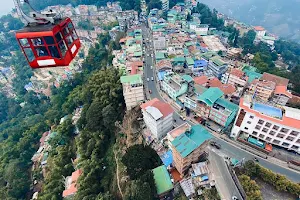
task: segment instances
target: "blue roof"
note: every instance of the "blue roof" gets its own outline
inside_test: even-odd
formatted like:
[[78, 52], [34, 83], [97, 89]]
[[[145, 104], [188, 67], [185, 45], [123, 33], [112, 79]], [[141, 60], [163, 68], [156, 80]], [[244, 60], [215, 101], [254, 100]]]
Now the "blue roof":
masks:
[[164, 154], [161, 156], [162, 161], [165, 166], [167, 167], [171, 165], [173, 161], [173, 158], [172, 151], [170, 150], [168, 151]]
[[165, 71], [159, 71], [158, 74], [158, 78], [161, 82], [163, 80], [165, 75], [167, 72]]
[[203, 126], [199, 125], [193, 125], [190, 130], [191, 131], [187, 131], [174, 139], [172, 143], [172, 144], [175, 148], [180, 154], [183, 158], [187, 156], [200, 146], [207, 140], [212, 138], [212, 136]]
[[195, 60], [194, 63], [194, 67], [202, 67], [207, 66], [208, 62], [205, 60]]

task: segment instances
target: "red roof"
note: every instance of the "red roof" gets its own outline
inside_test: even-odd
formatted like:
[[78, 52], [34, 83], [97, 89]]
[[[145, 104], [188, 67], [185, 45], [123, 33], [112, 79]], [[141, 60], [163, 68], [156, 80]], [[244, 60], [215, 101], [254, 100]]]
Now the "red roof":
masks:
[[138, 66], [132, 66], [131, 69], [131, 73], [129, 74], [133, 75], [137, 74], [138, 68]]
[[261, 80], [265, 80], [274, 82], [277, 86], [281, 85], [279, 86], [287, 86], [289, 82], [289, 79], [288, 79], [278, 76], [271, 74], [265, 72], [261, 78]]
[[151, 100], [142, 104], [141, 103], [141, 108], [145, 110], [146, 107], [151, 106], [156, 108], [162, 113], [163, 117], [165, 117], [169, 115], [174, 112], [174, 111], [171, 106], [167, 103], [163, 102], [156, 98], [155, 98]]
[[71, 180], [71, 184], [67, 189], [63, 191], [63, 197], [65, 197], [75, 194], [77, 191], [77, 181], [79, 177], [82, 173], [82, 171], [83, 170], [79, 169], [77, 170], [72, 173]]
[[222, 85], [221, 81], [217, 78], [213, 78], [209, 80], [208, 81], [208, 85], [206, 86], [211, 87], [220, 87]]
[[40, 139], [41, 146], [45, 145], [44, 144], [44, 142], [46, 137], [49, 133], [49, 131], [46, 132], [45, 131]]
[[234, 75], [240, 78], [242, 78], [244, 76], [244, 72], [243, 71], [239, 69], [233, 68], [230, 72], [230, 74]]
[[235, 91], [235, 87], [233, 85], [229, 84], [221, 84], [223, 85], [219, 86], [219, 89], [222, 90], [225, 95], [229, 95], [234, 93]]
[[264, 31], [265, 29], [261, 26], [254, 26], [254, 29], [257, 31]]
[[287, 96], [287, 97], [291, 98], [294, 96], [289, 92], [287, 91], [287, 87], [285, 86], [276, 86], [274, 93], [277, 94], [282, 94]]
[[208, 81], [208, 77], [204, 75], [202, 76], [201, 76], [194, 78], [194, 83], [196, 84], [203, 85], [207, 83]]

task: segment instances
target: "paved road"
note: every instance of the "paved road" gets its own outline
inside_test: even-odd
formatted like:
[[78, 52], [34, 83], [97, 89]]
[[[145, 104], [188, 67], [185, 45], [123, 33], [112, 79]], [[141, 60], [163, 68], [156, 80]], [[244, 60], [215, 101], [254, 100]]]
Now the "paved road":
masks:
[[209, 158], [208, 158], [210, 162], [209, 165], [210, 165], [210, 169], [212, 172], [214, 176], [216, 182], [216, 186], [220, 194], [222, 200], [223, 199], [229, 200], [234, 196], [238, 197], [238, 199], [243, 199], [240, 194], [238, 189], [235, 184], [230, 174], [226, 165], [223, 157], [219, 155], [213, 149], [209, 151]]
[[[156, 98], [163, 100], [158, 91], [156, 86], [155, 81], [151, 81], [152, 76], [155, 80], [154, 72], [154, 66], [153, 59], [150, 54], [155, 54], [149, 49], [153, 49], [152, 46], [152, 42], [151, 43], [151, 45], [147, 44], [146, 43], [145, 64], [144, 70], [145, 82], [145, 86], [147, 93], [150, 89], [152, 92], [150, 95], [151, 99]], [[216, 137], [215, 140], [222, 145], [222, 151], [230, 157], [237, 158], [235, 159], [240, 159], [245, 158], [246, 160], [249, 159], [253, 159], [254, 155], [235, 146], [231, 144], [224, 142], [223, 140]], [[296, 182], [300, 182], [300, 173], [298, 173], [294, 171], [287, 168], [282, 167], [262, 159], [258, 159], [261, 161], [259, 163], [263, 166], [277, 173], [284, 175], [289, 179]], [[151, 36], [150, 33], [149, 29], [148, 29], [144, 26], [142, 27], [143, 33], [143, 38], [149, 38], [149, 42], [150, 41], [152, 41]], [[175, 112], [174, 115], [174, 119], [176, 120], [176, 124], [179, 125], [183, 124], [184, 122], [185, 121], [181, 120], [179, 114]], [[149, 77], [150, 81], [147, 81], [147, 77], [148, 79]], [[153, 66], [152, 70], [151, 67], [149, 66]], [[150, 56], [146, 56], [149, 54]]]

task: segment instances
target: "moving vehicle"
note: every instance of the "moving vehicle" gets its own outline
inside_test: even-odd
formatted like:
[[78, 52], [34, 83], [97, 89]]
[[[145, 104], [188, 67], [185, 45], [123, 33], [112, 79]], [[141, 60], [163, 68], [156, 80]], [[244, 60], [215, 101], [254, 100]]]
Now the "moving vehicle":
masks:
[[237, 200], [239, 199], [235, 196], [232, 196], [232, 200]]
[[259, 160], [255, 157], [254, 156], [254, 161], [259, 162]]
[[212, 141], [211, 140], [210, 145], [218, 149], [221, 149], [221, 145], [214, 141]]
[[153, 69], [153, 66], [150, 66], [151, 69]]
[[153, 91], [149, 90], [149, 93], [152, 94], [152, 92]]
[[180, 115], [180, 119], [183, 119], [181, 120], [186, 121], [186, 118], [184, 116]]
[[[32, 9], [28, 0], [21, 4], [20, 0], [14, 0], [15, 7], [20, 18], [26, 25], [23, 29], [16, 31], [16, 38], [18, 41], [19, 45], [25, 56], [31, 68], [57, 67], [68, 66], [77, 54], [81, 46], [80, 41], [73, 24], [70, 18], [62, 18], [51, 10], [42, 14]], [[22, 9], [25, 4], [31, 9], [30, 15], [27, 15]]]
[[152, 82], [154, 79], [152, 76], [151, 78]]
[[148, 79], [147, 77], [147, 81], [150, 81], [149, 77]]

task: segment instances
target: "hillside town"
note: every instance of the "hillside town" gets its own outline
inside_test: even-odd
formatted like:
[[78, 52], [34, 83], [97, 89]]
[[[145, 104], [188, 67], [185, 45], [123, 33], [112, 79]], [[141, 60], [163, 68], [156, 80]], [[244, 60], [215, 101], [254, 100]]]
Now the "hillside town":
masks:
[[[148, 8], [149, 2], [140, 1], [140, 10], [124, 10], [119, 2], [107, 2], [106, 6], [86, 5], [62, 5], [48, 6], [44, 11], [53, 10], [64, 17], [69, 17], [73, 23], [82, 46], [77, 56], [68, 67], [43, 68], [34, 70], [29, 82], [23, 87], [28, 92], [34, 92], [37, 96], [44, 95], [60, 106], [44, 112], [52, 119], [46, 119], [47, 131], [40, 132], [40, 137], [30, 162], [30, 199], [57, 199], [50, 195], [53, 189], [58, 199], [148, 199], [133, 193], [146, 193], [154, 191], [153, 199], [213, 199], [232, 200], [261, 199], [292, 199], [300, 196], [300, 158], [300, 112], [299, 108], [300, 96], [293, 90], [294, 86], [289, 79], [262, 70], [254, 64], [258, 54], [248, 52], [244, 53], [246, 48], [237, 45], [237, 38], [243, 38], [254, 32], [252, 45], [262, 44], [274, 54], [275, 42], [280, 39], [260, 26], [249, 26], [214, 10], [215, 20], [225, 22], [222, 30], [202, 21], [198, 10], [200, 1], [188, 0], [177, 3], [171, 8], [169, 0], [161, 0], [161, 8]], [[13, 83], [16, 73], [13, 66], [5, 66], [5, 62], [0, 62], [0, 91], [8, 97], [17, 98]], [[276, 52], [275, 69], [290, 71], [290, 63], [285, 63], [281, 55]], [[66, 83], [74, 86], [64, 98], [50, 96], [65, 93]], [[149, 172], [154, 183], [153, 189], [145, 171]], [[99, 194], [88, 196], [92, 190], [100, 190]], [[90, 63], [104, 66], [97, 68], [89, 67]], [[102, 58], [87, 57], [93, 53]], [[255, 188], [250, 192], [247, 183]], [[96, 50], [104, 51], [103, 55], [97, 54]], [[109, 194], [112, 189], [116, 192], [115, 196]], [[13, 10], [12, 15], [17, 18], [17, 12]], [[134, 147], [137, 154], [130, 154]], [[76, 85], [78, 80], [82, 81], [82, 85]], [[83, 76], [73, 81], [78, 74]], [[79, 191], [83, 184], [86, 190]], [[28, 102], [21, 102], [23, 108]], [[58, 114], [60, 107], [64, 112]], [[101, 41], [104, 34], [108, 37]], [[135, 191], [140, 186], [142, 191]], [[231, 31], [232, 27], [239, 32]], [[90, 186], [89, 181], [96, 183]]]

